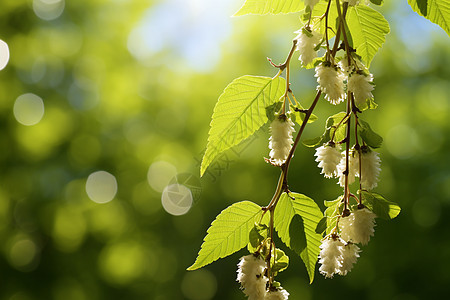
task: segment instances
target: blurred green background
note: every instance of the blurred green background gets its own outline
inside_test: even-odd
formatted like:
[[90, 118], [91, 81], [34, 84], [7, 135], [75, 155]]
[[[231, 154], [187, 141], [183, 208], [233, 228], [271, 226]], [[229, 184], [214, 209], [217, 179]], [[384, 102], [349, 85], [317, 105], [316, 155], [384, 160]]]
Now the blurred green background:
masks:
[[[199, 179], [199, 162], [205, 146], [213, 107], [223, 88], [234, 78], [245, 74], [271, 76], [277, 72], [266, 62], [267, 55], [277, 62], [283, 61], [300, 26], [297, 15], [229, 18], [243, 1], [173, 0], [150, 1], [114, 0], [2, 0], [0, 6], [0, 38], [9, 45], [10, 61], [0, 76], [0, 299], [20, 300], [43, 299], [79, 300], [88, 299], [192, 299], [245, 299], [235, 280], [236, 265], [244, 250], [195, 272], [184, 271], [193, 263], [209, 224], [220, 211], [236, 201], [251, 200], [261, 205], [267, 204], [275, 188], [278, 171], [263, 162], [263, 157], [268, 155], [266, 126], [257, 133], [258, 137], [225, 154]], [[450, 153], [450, 39], [442, 29], [415, 15], [404, 1], [387, 1], [382, 10], [392, 27], [385, 46], [375, 59], [371, 68], [377, 86], [374, 93], [379, 108], [362, 115], [386, 139], [381, 151], [382, 163], [381, 181], [376, 191], [402, 206], [402, 213], [393, 221], [378, 220], [375, 235], [348, 276], [326, 280], [316, 272], [316, 281], [310, 287], [302, 261], [290, 251], [291, 266], [277, 278], [291, 294], [291, 299], [436, 299], [450, 293]], [[296, 153], [290, 174], [291, 189], [312, 197], [323, 208], [323, 201], [337, 198], [342, 192], [336, 182], [323, 179], [314, 161], [314, 150], [302, 147]], [[311, 71], [301, 70], [295, 58], [292, 70], [292, 89], [304, 106], [310, 105], [316, 84]], [[315, 112], [320, 119], [306, 129], [305, 137], [314, 137], [321, 132], [327, 116], [345, 109], [321, 101]]]

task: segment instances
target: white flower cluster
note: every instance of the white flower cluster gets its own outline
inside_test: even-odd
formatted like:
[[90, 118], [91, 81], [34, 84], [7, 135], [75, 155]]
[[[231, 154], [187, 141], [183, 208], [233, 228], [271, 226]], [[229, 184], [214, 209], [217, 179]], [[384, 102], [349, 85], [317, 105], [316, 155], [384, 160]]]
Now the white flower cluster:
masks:
[[320, 1], [318, 0], [304, 0], [305, 4], [305, 6], [310, 6], [311, 11], [315, 5]]
[[336, 105], [344, 101], [345, 97], [344, 86], [344, 80], [346, 80], [346, 77], [342, 70], [336, 66], [329, 66], [321, 62], [315, 69], [315, 76], [319, 85], [317, 89], [322, 91], [325, 95], [325, 99], [329, 101], [332, 104]]
[[369, 73], [369, 75], [357, 73], [353, 73], [348, 77], [348, 81], [347, 86], [348, 91], [352, 92], [354, 96], [355, 103], [357, 107], [362, 107], [367, 99], [372, 99], [373, 97], [372, 92], [374, 88], [373, 81], [373, 75]]
[[241, 258], [240, 262], [238, 263], [237, 280], [241, 285], [244, 293], [247, 295], [249, 300], [259, 300], [264, 299], [266, 292], [266, 287], [268, 279], [264, 274], [266, 263], [265, 265], [265, 261], [260, 258], [256, 257], [252, 254], [250, 254]]
[[274, 291], [268, 291], [265, 296], [264, 299], [265, 300], [287, 300], [289, 295], [289, 293], [284, 289], [280, 287], [281, 288], [278, 288]]
[[297, 49], [300, 54], [299, 59], [304, 67], [311, 63], [313, 59], [317, 57], [317, 52], [315, 49], [319, 43], [322, 39], [321, 34], [315, 31], [310, 31], [306, 28], [303, 28], [296, 32], [298, 34], [295, 40], [297, 40]]
[[372, 212], [366, 208], [358, 209], [351, 212], [349, 216], [343, 217], [339, 220], [339, 227], [341, 236], [344, 240], [349, 241], [353, 243], [360, 243], [365, 246], [369, 241], [370, 237], [374, 235], [374, 231], [375, 221], [376, 215]]
[[334, 144], [326, 144], [317, 148], [316, 151], [315, 156], [317, 156], [316, 160], [319, 164], [318, 163], [318, 167], [322, 168], [321, 174], [323, 174], [327, 178], [335, 177], [339, 175], [338, 174], [337, 166], [341, 160], [341, 153]]
[[294, 124], [288, 117], [284, 116], [285, 117], [276, 117], [270, 126], [271, 136], [269, 140], [269, 147], [271, 150], [269, 154], [271, 162], [276, 165], [282, 165], [285, 161], [292, 147], [293, 141]]
[[[351, 150], [349, 154], [348, 171], [348, 185], [352, 184], [355, 180], [355, 177], [360, 177], [361, 185], [362, 189], [371, 190], [377, 186], [378, 178], [381, 171], [380, 165], [381, 161], [377, 152], [371, 150], [366, 146], [361, 147], [361, 175], [360, 172], [360, 152], [354, 149]], [[338, 177], [340, 186], [345, 187], [345, 174], [346, 166], [345, 151], [340, 153], [336, 147], [326, 143], [325, 145], [318, 147], [315, 154], [318, 163], [318, 167], [322, 168], [322, 173], [327, 178]]]
[[288, 300], [289, 293], [281, 287], [274, 288], [272, 287], [267, 287], [268, 279], [265, 275], [266, 264], [264, 260], [251, 254], [241, 258], [238, 264], [237, 279], [241, 286], [245, 295], [247, 295], [249, 300]]
[[352, 269], [354, 264], [359, 256], [360, 250], [358, 246], [351, 243], [344, 244], [339, 237], [335, 236], [330, 236], [324, 239], [320, 247], [319, 262], [322, 266], [318, 270], [327, 278], [332, 278], [334, 274], [338, 274], [344, 276]]

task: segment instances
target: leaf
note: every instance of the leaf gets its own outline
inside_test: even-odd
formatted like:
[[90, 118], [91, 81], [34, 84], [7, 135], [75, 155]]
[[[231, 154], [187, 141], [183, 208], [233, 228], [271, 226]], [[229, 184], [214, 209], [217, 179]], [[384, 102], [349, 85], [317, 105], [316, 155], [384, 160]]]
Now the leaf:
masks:
[[257, 220], [257, 216], [261, 215], [261, 207], [254, 203], [249, 201], [241, 201], [230, 206], [221, 212], [212, 223], [207, 232], [195, 263], [186, 270], [195, 270], [213, 262], [218, 259], [231, 255], [247, 245], [249, 241], [249, 233]]
[[325, 230], [326, 230], [327, 226], [327, 217], [323, 217], [319, 222], [317, 225], [315, 232], [322, 235]]
[[380, 148], [383, 141], [383, 138], [372, 130], [369, 124], [361, 119], [358, 119], [358, 124], [359, 122], [360, 127], [358, 130], [359, 134], [366, 144], [370, 146], [372, 148]]
[[[320, 26], [321, 31], [319, 32], [325, 37], [325, 18], [322, 18], [326, 11], [328, 5], [328, 1], [319, 1], [314, 7], [311, 15], [313, 22], [312, 27], [316, 28]], [[328, 26], [330, 30], [328, 34], [328, 38], [331, 39], [335, 34], [337, 30], [337, 21], [338, 16], [337, 9], [335, 1], [332, 1], [329, 11], [328, 16]], [[309, 12], [306, 12], [303, 17], [306, 23], [309, 19]]]
[[250, 76], [246, 75], [236, 79], [226, 87], [224, 91], [219, 98], [214, 110], [212, 117], [211, 127], [209, 131], [208, 143], [203, 158], [200, 171], [201, 177], [206, 169], [217, 156], [224, 151], [238, 144], [245, 139], [249, 137], [268, 121], [266, 114], [266, 108], [278, 101], [283, 94], [286, 86], [284, 78], [278, 77], [274, 79], [267, 77]]
[[330, 139], [332, 138], [334, 133], [334, 137], [333, 141], [337, 142], [343, 140], [346, 136], [346, 126], [343, 124], [347, 121], [343, 119], [348, 115], [344, 112], [340, 112], [328, 118], [326, 124], [326, 129], [329, 130], [329, 135]]
[[368, 68], [374, 56], [381, 47], [385, 41], [385, 36], [390, 30], [389, 25], [383, 15], [370, 7], [365, 5], [360, 5], [349, 7], [347, 23], [351, 33], [352, 34], [353, 44], [357, 54], [361, 56], [366, 63]]
[[324, 215], [327, 219], [326, 234], [328, 235], [333, 229], [336, 225], [338, 215], [342, 214], [343, 206], [343, 201], [342, 203], [343, 196], [339, 196], [336, 200], [328, 201], [324, 201], [324, 203], [327, 208], [324, 213]]
[[370, 2], [376, 5], [379, 5], [380, 6], [384, 4], [384, 0], [370, 0]]
[[310, 198], [304, 195], [295, 193], [290, 193], [294, 200], [289, 197], [286, 193], [283, 193], [280, 198], [275, 210], [274, 221], [275, 228], [282, 241], [299, 255], [302, 259], [306, 267], [311, 283], [314, 277], [315, 266], [318, 258], [320, 242], [322, 236], [315, 232], [317, 225], [322, 218], [322, 214], [317, 204]]
[[[298, 110], [305, 110], [303, 106], [299, 104], [294, 108], [291, 105], [291, 114], [290, 112], [291, 119], [292, 121], [297, 123], [300, 125], [302, 124], [306, 114], [305, 112], [299, 111]], [[308, 124], [311, 123], [315, 122], [318, 118], [316, 115], [312, 114], [311, 114], [307, 122]], [[295, 110], [296, 107], [297, 110]]]
[[288, 267], [289, 263], [289, 258], [282, 250], [277, 248], [276, 250], [275, 248], [275, 262], [272, 267], [272, 271], [278, 273], [285, 270]]
[[432, 22], [438, 25], [445, 30], [448, 35], [450, 35], [450, 1], [446, 0], [408, 0], [408, 2], [414, 11], [420, 15], [426, 18]]
[[325, 139], [325, 135], [323, 135], [318, 137], [310, 139], [306, 139], [302, 141], [303, 145], [305, 145], [307, 147], [315, 147], [319, 145], [320, 144], [322, 144]]
[[242, 7], [233, 15], [236, 16], [240, 16], [252, 14], [256, 15], [277, 14], [283, 13], [284, 14], [298, 12], [304, 9], [304, 2], [301, 0], [246, 0]]
[[255, 224], [249, 233], [249, 243], [247, 247], [247, 248], [251, 254], [252, 253], [256, 252], [258, 247], [260, 246], [262, 241], [266, 239], [268, 236], [269, 231], [268, 222], [268, 214], [265, 214], [263, 219], [262, 224]]
[[365, 191], [362, 191], [362, 200], [364, 205], [366, 206], [374, 213], [379, 217], [383, 219], [387, 219], [388, 220], [397, 217], [401, 210], [400, 206], [393, 202], [386, 200], [382, 195]]

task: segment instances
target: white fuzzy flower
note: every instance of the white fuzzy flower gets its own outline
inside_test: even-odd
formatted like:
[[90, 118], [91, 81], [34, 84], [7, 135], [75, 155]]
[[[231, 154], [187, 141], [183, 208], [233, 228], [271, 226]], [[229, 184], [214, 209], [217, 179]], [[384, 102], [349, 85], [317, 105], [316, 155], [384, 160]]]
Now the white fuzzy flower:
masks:
[[287, 300], [289, 295], [289, 293], [284, 289], [280, 287], [275, 291], [271, 291], [267, 292], [264, 298], [264, 300]]
[[356, 245], [352, 243], [347, 243], [346, 245], [342, 246], [341, 247], [341, 264], [338, 270], [338, 274], [344, 276], [349, 272], [350, 272], [356, 262], [358, 257], [359, 257], [360, 248]]
[[372, 212], [366, 208], [361, 209], [357, 209], [351, 212], [349, 216], [341, 218], [339, 221], [339, 226], [341, 237], [346, 241], [354, 243], [360, 243], [365, 245], [370, 241], [370, 237], [374, 235], [374, 231], [375, 221], [376, 215]]
[[[349, 164], [348, 183], [349, 185], [353, 183], [355, 180], [355, 176], [359, 176], [359, 152], [355, 150], [351, 150], [349, 154]], [[340, 186], [344, 187], [345, 185], [345, 175], [344, 173], [346, 169], [346, 163], [345, 152], [346, 151], [342, 152], [342, 158], [338, 166], [337, 167], [339, 179], [339, 182]]]
[[237, 281], [240, 282], [244, 293], [247, 295], [249, 300], [259, 300], [264, 299], [266, 292], [266, 285], [268, 281], [268, 278], [264, 276], [265, 265], [266, 267], [265, 261], [251, 254], [241, 258], [240, 262], [238, 262]]
[[319, 162], [318, 167], [322, 168], [322, 173], [326, 178], [330, 178], [334, 176], [338, 176], [337, 166], [340, 162], [342, 156], [338, 149], [333, 145], [324, 145], [317, 148], [316, 151], [315, 156], [317, 156], [316, 161]]
[[339, 61], [338, 65], [343, 72], [348, 76], [349, 75], [354, 71], [355, 71], [355, 63], [358, 70], [366, 70], [366, 68], [364, 64], [356, 57], [352, 57], [351, 63], [349, 67], [348, 61], [348, 57], [346, 55]]
[[341, 266], [340, 258], [341, 256], [341, 251], [340, 247], [345, 245], [338, 239], [330, 238], [326, 238], [328, 239], [323, 240], [320, 246], [321, 252], [320, 250], [319, 258], [320, 258], [319, 262], [322, 266], [318, 270], [327, 278], [332, 278], [335, 273], [338, 273]]
[[346, 77], [340, 68], [333, 66], [326, 66], [322, 63], [316, 67], [315, 70], [316, 71], [315, 76], [319, 85], [317, 89], [325, 93], [325, 98], [332, 104], [336, 105], [344, 101], [345, 97], [344, 88], [344, 81]]
[[363, 74], [354, 73], [348, 77], [348, 81], [347, 86], [348, 91], [352, 92], [354, 96], [355, 103], [357, 107], [362, 107], [367, 99], [373, 98], [372, 90], [374, 89], [374, 85], [372, 84], [373, 78], [372, 74], [367, 75]]
[[381, 160], [380, 160], [378, 152], [372, 151], [367, 148], [368, 152], [363, 149], [361, 157], [361, 172], [360, 176], [361, 184], [363, 189], [371, 190], [377, 186], [378, 178], [379, 174], [381, 170], [380, 165]]
[[285, 161], [292, 147], [293, 141], [294, 123], [290, 119], [286, 117], [281, 119], [277, 117], [271, 124], [270, 128], [271, 132], [271, 136], [269, 140], [269, 147], [271, 150], [269, 154], [271, 159], [271, 162], [276, 165], [282, 165]]
[[322, 38], [321, 34], [315, 31], [309, 32], [308, 33], [304, 32], [308, 29], [303, 28], [297, 31], [298, 35], [295, 39], [297, 40], [297, 49], [300, 54], [299, 59], [304, 67], [309, 64], [313, 61], [313, 59], [317, 57], [317, 51], [313, 49], [318, 45]]
[[320, 1], [318, 0], [304, 0], [305, 4], [305, 6], [310, 6], [311, 10], [312, 10], [315, 5]]

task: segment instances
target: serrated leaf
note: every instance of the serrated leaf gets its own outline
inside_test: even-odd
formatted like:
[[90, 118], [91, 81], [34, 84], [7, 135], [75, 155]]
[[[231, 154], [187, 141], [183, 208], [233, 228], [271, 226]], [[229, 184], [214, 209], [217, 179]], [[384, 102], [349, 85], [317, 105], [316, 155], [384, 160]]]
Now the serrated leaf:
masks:
[[221, 212], [212, 223], [207, 232], [195, 263], [186, 270], [195, 270], [213, 262], [218, 259], [231, 255], [247, 245], [249, 241], [249, 232], [253, 227], [258, 218], [261, 214], [261, 207], [254, 203], [249, 201], [241, 201], [230, 206]]
[[383, 141], [383, 138], [372, 130], [369, 124], [361, 119], [359, 119], [358, 122], [360, 126], [358, 130], [360, 136], [366, 144], [372, 148], [380, 148]]
[[[317, 225], [322, 218], [322, 214], [317, 204], [310, 198], [304, 195], [295, 193], [290, 193], [288, 197], [287, 193], [283, 193], [280, 198], [275, 210], [274, 221], [275, 228], [279, 236], [284, 243], [298, 254], [299, 254], [305, 264], [311, 283], [314, 277], [315, 266], [318, 258], [321, 235], [315, 232]], [[290, 196], [294, 197], [294, 200], [289, 197]]]
[[390, 30], [389, 25], [383, 15], [370, 7], [365, 5], [354, 6], [348, 8], [347, 23], [353, 38], [353, 45], [358, 55], [360, 55], [365, 62], [368, 68], [374, 56], [381, 47], [385, 41], [385, 35], [389, 33]]
[[278, 77], [274, 79], [269, 77], [250, 76], [246, 75], [236, 79], [226, 87], [224, 91], [221, 95], [214, 109], [206, 150], [202, 162], [200, 172], [202, 176], [207, 168], [216, 157], [224, 151], [238, 144], [253, 134], [268, 121], [266, 114], [266, 108], [278, 101], [284, 93], [286, 85], [284, 78]]
[[277, 14], [283, 13], [284, 14], [298, 12], [304, 9], [304, 2], [299, 0], [246, 0], [242, 6], [233, 16], [240, 16], [252, 14], [256, 15]]
[[[312, 27], [316, 28], [320, 26], [320, 33], [325, 37], [325, 18], [321, 17], [325, 14], [328, 4], [327, 1], [319, 1], [314, 7], [312, 14], [313, 25]], [[330, 39], [334, 36], [337, 30], [337, 23], [336, 21], [338, 17], [337, 9], [335, 1], [332, 1], [329, 11], [328, 16], [328, 25], [329, 29], [331, 29], [328, 33], [328, 38]], [[309, 19], [309, 12], [306, 17]]]
[[446, 0], [408, 0], [408, 2], [414, 11], [420, 15], [426, 18], [432, 22], [438, 25], [445, 30], [448, 35], [450, 35], [450, 1]]
[[268, 222], [269, 221], [268, 214], [265, 214], [263, 219], [260, 224], [255, 224], [249, 233], [249, 242], [247, 248], [248, 249], [250, 253], [252, 253], [256, 252], [258, 248], [261, 244], [268, 236], [269, 231]]
[[328, 235], [333, 229], [336, 225], [338, 215], [342, 214], [343, 207], [342, 196], [341, 196], [336, 199], [337, 200], [328, 201], [324, 201], [324, 203], [327, 208], [324, 213], [324, 217], [325, 216], [327, 221], [326, 234]]
[[372, 192], [362, 191], [362, 200], [364, 205], [366, 206], [374, 213], [379, 217], [383, 219], [392, 219], [398, 216], [401, 210], [400, 206], [393, 202], [386, 200], [382, 195], [378, 194]]

